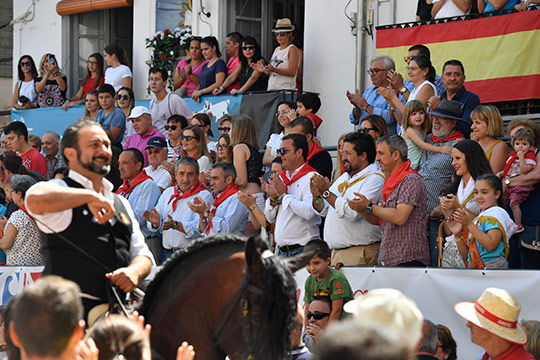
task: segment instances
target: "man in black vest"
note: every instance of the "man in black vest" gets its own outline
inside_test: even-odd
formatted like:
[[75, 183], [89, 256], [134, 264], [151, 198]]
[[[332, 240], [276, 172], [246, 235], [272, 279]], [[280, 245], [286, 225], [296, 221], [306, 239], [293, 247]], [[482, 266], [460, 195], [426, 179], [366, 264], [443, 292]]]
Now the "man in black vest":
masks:
[[61, 152], [70, 168], [69, 176], [63, 180], [53, 180], [36, 184], [26, 193], [26, 206], [44, 235], [42, 250], [45, 260], [44, 274], [55, 274], [75, 282], [80, 286], [86, 315], [91, 308], [110, 299], [108, 280], [125, 292], [131, 292], [150, 272], [152, 264], [152, 255], [148, 249], [132, 210], [126, 199], [113, 193], [113, 185], [104, 178], [110, 170], [112, 153], [110, 139], [100, 125], [92, 121], [76, 122], [66, 129], [61, 144]]

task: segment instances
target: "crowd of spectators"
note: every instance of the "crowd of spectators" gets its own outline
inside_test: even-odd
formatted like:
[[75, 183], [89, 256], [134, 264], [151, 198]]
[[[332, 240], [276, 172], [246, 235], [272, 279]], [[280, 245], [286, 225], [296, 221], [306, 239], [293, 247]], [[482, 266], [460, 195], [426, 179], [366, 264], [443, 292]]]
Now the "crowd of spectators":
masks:
[[[349, 121], [360, 128], [339, 138], [336, 168], [328, 151], [320, 145], [318, 129], [323, 120], [316, 115], [322, 103], [316, 94], [306, 93], [277, 105], [275, 117], [276, 129], [264, 147], [260, 145], [253, 119], [243, 114], [224, 115], [219, 121], [219, 135], [212, 132], [210, 115], [203, 113], [192, 114], [182, 96], [189, 96], [198, 101], [202, 95], [236, 94], [256, 90], [296, 89], [301, 54], [294, 44], [294, 26], [289, 19], [279, 19], [273, 31], [279, 44], [268, 64], [260, 53], [260, 47], [255, 38], [228, 33], [225, 47], [230, 59], [224, 62], [216, 37], [191, 38], [191, 57], [179, 63], [174, 74], [175, 94], [167, 91], [168, 72], [159, 68], [149, 69], [149, 88], [154, 96], [148, 108], [134, 105], [131, 74], [124, 50], [113, 44], [88, 57], [87, 73], [74, 97], [66, 98], [67, 82], [53, 54], [43, 55], [38, 71], [31, 56], [21, 56], [13, 100], [14, 109], [60, 105], [67, 111], [74, 105], [85, 103], [85, 116], [77, 121], [92, 121], [107, 131], [111, 143], [96, 144], [111, 150], [112, 158], [99, 155], [82, 159], [78, 148], [76, 160], [88, 171], [99, 172], [110, 162], [111, 171], [106, 175], [112, 189], [127, 200], [156, 265], [161, 263], [196, 239], [221, 233], [268, 234], [277, 255], [289, 257], [312, 250], [316, 253], [309, 263], [305, 297], [305, 344], [316, 353], [319, 338], [331, 348], [334, 337], [324, 338], [326, 325], [339, 320], [345, 303], [352, 300], [352, 292], [344, 275], [329, 266], [438, 266], [458, 268], [540, 268], [540, 252], [519, 234], [536, 231], [530, 224], [534, 215], [522, 210], [538, 199], [540, 128], [532, 121], [514, 120], [507, 129], [511, 144], [506, 144], [502, 117], [496, 106], [481, 104], [477, 95], [464, 89], [465, 69], [460, 60], [448, 59], [438, 76], [431, 62], [429, 48], [420, 44], [410, 47], [406, 57], [408, 80], [396, 72], [394, 59], [384, 55], [373, 58], [368, 71], [373, 85], [362, 94], [357, 90], [345, 93], [353, 107]], [[83, 176], [70, 168], [60, 134], [46, 132], [41, 139], [32, 138], [23, 122], [13, 122], [5, 128], [0, 161], [5, 201], [0, 226], [0, 248], [5, 251], [5, 265], [44, 265], [38, 230], [47, 226], [26, 209], [25, 194], [35, 191], [34, 183], [60, 178], [79, 179]], [[409, 352], [444, 359], [455, 359], [456, 346], [448, 329], [425, 320], [413, 310], [416, 332], [410, 332], [410, 342], [397, 346], [399, 335], [383, 336], [380, 328], [349, 328], [395, 346], [408, 359]], [[491, 328], [485, 330], [507, 340], [498, 349], [523, 352], [521, 333], [505, 337]], [[464, 7], [445, 0], [433, 2], [433, 14], [446, 13]], [[475, 322], [470, 309], [455, 309], [474, 326], [486, 327]], [[347, 311], [362, 318], [362, 304], [354, 304]], [[509, 294], [487, 289], [484, 295], [507, 298]], [[94, 328], [95, 346], [103, 329]], [[489, 356], [502, 354], [486, 346]], [[384, 294], [394, 301], [400, 294]], [[148, 347], [143, 338], [141, 348]]]

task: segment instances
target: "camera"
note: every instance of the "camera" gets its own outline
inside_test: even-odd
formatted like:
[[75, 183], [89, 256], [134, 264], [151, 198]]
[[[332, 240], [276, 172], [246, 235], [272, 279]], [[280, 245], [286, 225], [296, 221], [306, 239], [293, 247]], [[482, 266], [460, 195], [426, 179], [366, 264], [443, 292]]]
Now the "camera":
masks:
[[56, 61], [54, 54], [50, 54], [49, 57], [48, 61], [50, 61], [48, 62], [53, 65], [57, 62]]
[[23, 104], [29, 102], [29, 99], [25, 96], [23, 95], [19, 97], [18, 100], [21, 104]]

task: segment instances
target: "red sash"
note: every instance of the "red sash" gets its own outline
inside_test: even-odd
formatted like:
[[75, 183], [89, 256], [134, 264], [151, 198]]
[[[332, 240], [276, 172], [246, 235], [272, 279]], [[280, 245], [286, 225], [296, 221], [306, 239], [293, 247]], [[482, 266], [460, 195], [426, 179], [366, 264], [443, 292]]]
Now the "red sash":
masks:
[[[215, 199], [211, 210], [210, 211], [214, 216], [215, 214], [218, 206], [222, 203], [229, 197], [235, 194], [239, 191], [239, 189], [238, 185], [234, 184], [233, 184], [223, 191], [221, 194], [217, 195]], [[209, 221], [209, 223], [206, 230], [206, 235], [208, 235], [210, 230], [212, 226], [212, 221]]]
[[442, 139], [435, 137], [432, 133], [431, 136], [432, 143], [436, 143], [445, 142], [457, 139], [463, 139], [465, 138], [462, 132], [460, 131], [454, 131], [454, 132], [450, 134], [446, 137]]
[[286, 170], [283, 170], [280, 174], [281, 177], [283, 181], [287, 188], [292, 184], [297, 181], [297, 180], [310, 172], [318, 172], [313, 168], [306, 162], [294, 176], [290, 179], [288, 177], [286, 173]]
[[[383, 185], [382, 192], [382, 199], [384, 203], [389, 196], [399, 184], [403, 179], [406, 176], [413, 173], [418, 174], [415, 170], [410, 167], [411, 162], [412, 161], [408, 160], [403, 163], [388, 177], [386, 179]], [[382, 221], [383, 220], [379, 219], [379, 225], [382, 226]], [[387, 207], [384, 204], [383, 207]]]
[[308, 153], [307, 160], [307, 161], [311, 160], [312, 157], [321, 152], [325, 150], [317, 143], [318, 142], [313, 141]]
[[30, 215], [25, 206], [25, 204], [23, 204], [19, 209], [25, 212], [31, 219], [31, 220], [35, 222], [35, 219]]
[[322, 119], [318, 116], [314, 114], [307, 114], [306, 117], [308, 117], [312, 122], [314, 126], [315, 130], [315, 136], [317, 132], [317, 130], [321, 124], [322, 123]]
[[[503, 180], [507, 175], [511, 169], [511, 167], [513, 163], [517, 158], [518, 160], [518, 156], [516, 151], [512, 151], [508, 156], [508, 159], [504, 167]], [[525, 154], [525, 158], [530, 159], [536, 161], [536, 159], [533, 151], [530, 151]]]
[[174, 186], [174, 192], [167, 204], [167, 205], [171, 203], [171, 201], [173, 201], [172, 206], [174, 212], [176, 209], [176, 205], [177, 201], [182, 200], [180, 199], [186, 198], [206, 189], [202, 183], [198, 180], [197, 180], [196, 184], [190, 189], [182, 194], [183, 195], [180, 195], [178, 189], [178, 185]]
[[145, 181], [152, 178], [146, 174], [145, 170], [144, 170], [138, 174], [130, 185], [128, 181], [129, 180], [124, 180], [123, 184], [122, 185], [116, 192], [116, 193], [126, 197], [136, 186]]

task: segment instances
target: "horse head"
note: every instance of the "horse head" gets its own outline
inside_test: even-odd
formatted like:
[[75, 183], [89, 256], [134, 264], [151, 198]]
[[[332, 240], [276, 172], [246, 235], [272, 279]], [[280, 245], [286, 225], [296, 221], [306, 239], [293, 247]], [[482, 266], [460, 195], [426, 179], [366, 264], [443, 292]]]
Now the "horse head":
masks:
[[297, 314], [296, 288], [293, 273], [307, 264], [313, 255], [312, 253], [303, 254], [289, 259], [276, 256], [265, 246], [258, 246], [259, 239], [251, 238], [246, 243], [244, 251], [246, 265], [247, 291], [241, 305], [244, 319], [244, 333], [246, 342], [248, 346], [243, 355], [244, 358], [269, 359], [285, 358], [290, 342], [290, 336]]

